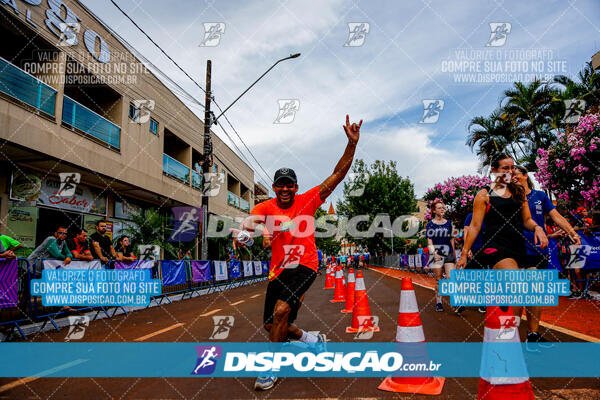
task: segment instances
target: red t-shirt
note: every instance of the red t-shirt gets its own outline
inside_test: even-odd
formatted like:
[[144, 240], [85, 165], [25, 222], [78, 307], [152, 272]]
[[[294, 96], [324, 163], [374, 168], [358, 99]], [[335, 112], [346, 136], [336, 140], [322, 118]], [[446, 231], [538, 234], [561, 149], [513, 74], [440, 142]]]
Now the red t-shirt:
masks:
[[260, 219], [265, 225], [264, 236], [272, 236], [271, 243], [272, 254], [269, 280], [272, 280], [280, 274], [286, 266], [301, 264], [316, 271], [318, 267], [318, 255], [315, 242], [314, 231], [314, 215], [316, 211], [323, 202], [320, 198], [319, 191], [319, 185], [302, 194], [297, 194], [291, 207], [283, 209], [278, 206], [275, 198], [256, 205], [250, 214], [264, 217]]

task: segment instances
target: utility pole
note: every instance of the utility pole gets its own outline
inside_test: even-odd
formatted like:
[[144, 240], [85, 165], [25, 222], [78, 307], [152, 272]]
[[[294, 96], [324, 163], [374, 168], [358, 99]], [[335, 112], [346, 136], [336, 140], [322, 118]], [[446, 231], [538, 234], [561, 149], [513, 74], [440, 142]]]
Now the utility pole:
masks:
[[206, 184], [209, 183], [210, 171], [212, 164], [212, 143], [210, 130], [212, 125], [212, 118], [210, 109], [211, 103], [211, 60], [207, 60], [206, 74], [205, 105], [204, 131], [203, 142], [203, 161], [202, 168], [203, 176], [202, 207], [202, 228], [201, 235], [202, 239], [201, 248], [201, 260], [208, 260], [207, 235], [206, 231], [208, 223], [208, 206], [209, 202], [208, 193]]

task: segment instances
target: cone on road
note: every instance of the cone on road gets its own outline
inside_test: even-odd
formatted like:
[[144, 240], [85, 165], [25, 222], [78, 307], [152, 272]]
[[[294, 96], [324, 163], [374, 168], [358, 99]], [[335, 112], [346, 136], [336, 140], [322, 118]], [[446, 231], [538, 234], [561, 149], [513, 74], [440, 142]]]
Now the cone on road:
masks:
[[346, 288], [346, 297], [345, 308], [340, 311], [343, 313], [352, 313], [353, 309], [355, 297], [355, 277], [353, 268], [349, 268], [348, 281]]
[[[425, 344], [425, 339], [413, 285], [410, 278], [403, 278], [401, 288], [399, 311], [396, 339], [397, 343], [423, 343], [422, 347], [418, 346], [412, 347], [408, 349], [416, 348], [416, 353], [413, 357], [420, 362], [425, 362], [428, 364], [429, 358]], [[430, 377], [387, 377], [380, 385], [377, 389], [393, 392], [397, 392], [418, 394], [437, 395], [441, 393], [445, 382], [445, 378], [429, 376]]]
[[[514, 316], [512, 307], [488, 306], [486, 312], [484, 335], [484, 345], [482, 355], [481, 370], [482, 376], [479, 383], [477, 400], [498, 400], [502, 399], [521, 400], [531, 400], [535, 399], [527, 371], [521, 347], [517, 345], [520, 341], [518, 329], [518, 318]], [[518, 375], [524, 375], [517, 377], [490, 377], [482, 375], [492, 375], [495, 370], [504, 371], [509, 370]], [[493, 345], [497, 343], [517, 343], [513, 346], [503, 346]]]
[[362, 271], [357, 271], [355, 286], [355, 296], [353, 309], [351, 326], [346, 328], [346, 333], [369, 332], [369, 331], [376, 332], [380, 331], [379, 326], [373, 324], [373, 320], [370, 308]]
[[334, 289], [334, 265], [336, 264], [331, 264], [328, 268], [326, 277], [325, 286], [323, 289]]
[[343, 272], [339, 266], [336, 268], [335, 277], [335, 282], [334, 297], [330, 302], [334, 303], [338, 302], [342, 302], [345, 301], [345, 293], [343, 280]]

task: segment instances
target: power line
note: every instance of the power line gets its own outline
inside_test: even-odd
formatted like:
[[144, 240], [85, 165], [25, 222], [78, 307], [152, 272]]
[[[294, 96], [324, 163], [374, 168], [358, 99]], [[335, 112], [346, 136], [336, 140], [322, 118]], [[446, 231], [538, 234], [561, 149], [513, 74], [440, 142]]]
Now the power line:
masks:
[[[171, 57], [141, 28], [114, 0], [110, 0], [113, 5], [129, 20], [133, 23], [134, 26], [148, 38], [171, 62], [193, 82], [196, 86], [202, 90], [202, 92], [206, 93], [205, 89], [200, 86], [175, 60]], [[265, 170], [249, 148], [243, 140], [237, 131], [233, 126], [225, 114], [224, 117], [236, 134], [236, 135], [250, 154], [254, 160], [263, 172], [268, 176], [269, 175]], [[216, 106], [217, 106], [221, 112], [223, 110], [221, 108], [213, 97]], [[226, 132], [222, 125], [220, 125], [224, 132]], [[183, 89], [179, 87], [179, 89], [186, 93]], [[241, 155], [243, 153], [237, 148]], [[230, 139], [233, 144], [233, 140], [230, 137]], [[249, 165], [252, 164], [247, 160]], [[195, 103], [198, 101], [194, 99]], [[192, 96], [188, 94], [190, 97]]]

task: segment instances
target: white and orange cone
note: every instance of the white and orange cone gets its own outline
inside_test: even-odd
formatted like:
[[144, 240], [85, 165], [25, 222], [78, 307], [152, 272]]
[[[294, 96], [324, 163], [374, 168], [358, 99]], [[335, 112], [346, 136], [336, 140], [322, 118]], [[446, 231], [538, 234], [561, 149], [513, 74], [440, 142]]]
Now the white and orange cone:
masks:
[[353, 268], [349, 268], [348, 281], [346, 288], [346, 297], [345, 308], [340, 311], [343, 313], [349, 313], [353, 312], [353, 308], [355, 299], [355, 277]]
[[355, 286], [355, 296], [353, 309], [351, 326], [346, 328], [346, 333], [368, 332], [370, 331], [375, 332], [379, 332], [380, 330], [379, 326], [373, 324], [373, 319], [370, 308], [362, 271], [358, 270], [357, 272]]
[[[410, 278], [403, 278], [402, 280], [398, 320], [396, 342], [401, 343], [425, 343], [425, 339], [413, 285]], [[387, 377], [380, 385], [377, 389], [394, 392], [413, 393], [432, 395], [437, 395], [441, 393], [445, 382], [445, 378], [428, 376], [430, 377]], [[421, 360], [429, 358], [426, 351], [425, 344], [423, 347], [418, 349], [419, 354], [415, 356]]]
[[[484, 333], [484, 345], [482, 355], [481, 370], [484, 375], [497, 369], [504, 371], [508, 369], [528, 375], [522, 351], [520, 347], [505, 346], [505, 348], [510, 354], [501, 355], [497, 352], [502, 350], [503, 346], [495, 346], [491, 343], [520, 343], [517, 318], [513, 313], [512, 307], [487, 306]], [[506, 399], [517, 400], [531, 400], [535, 399], [530, 381], [527, 375], [519, 377], [480, 377], [477, 400], [502, 400]]]
[[334, 297], [331, 301], [332, 303], [341, 302], [345, 301], [344, 278], [344, 275], [342, 269], [338, 266], [335, 273], [335, 282]]
[[334, 289], [334, 274], [335, 264], [330, 264], [328, 267], [327, 272], [325, 286], [323, 289]]

